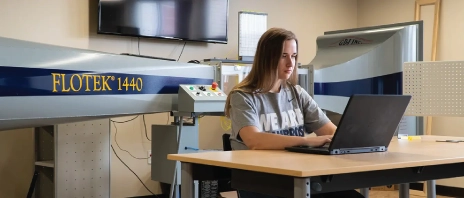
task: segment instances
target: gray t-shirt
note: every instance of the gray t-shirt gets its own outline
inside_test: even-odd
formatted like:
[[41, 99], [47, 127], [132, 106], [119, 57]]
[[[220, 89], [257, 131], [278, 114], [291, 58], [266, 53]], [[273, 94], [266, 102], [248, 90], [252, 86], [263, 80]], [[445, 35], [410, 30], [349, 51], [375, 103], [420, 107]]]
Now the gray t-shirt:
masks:
[[310, 134], [330, 121], [312, 98], [304, 89], [299, 86], [291, 86], [281, 87], [280, 93], [251, 94], [238, 91], [231, 94], [231, 98], [230, 103], [231, 107], [230, 111], [231, 127], [231, 145], [233, 150], [244, 150], [249, 149], [241, 140], [238, 134], [240, 129], [246, 126], [256, 126], [260, 131], [265, 132], [283, 135], [296, 136], [304, 136], [305, 133]]

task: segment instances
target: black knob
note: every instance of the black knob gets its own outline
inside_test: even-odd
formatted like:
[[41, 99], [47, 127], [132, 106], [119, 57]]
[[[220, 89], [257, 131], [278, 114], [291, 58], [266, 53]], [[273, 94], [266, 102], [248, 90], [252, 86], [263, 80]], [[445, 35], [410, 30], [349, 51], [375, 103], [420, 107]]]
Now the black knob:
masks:
[[320, 183], [316, 182], [312, 182], [311, 185], [311, 189], [315, 191], [319, 191], [318, 192], [322, 190], [322, 185]]

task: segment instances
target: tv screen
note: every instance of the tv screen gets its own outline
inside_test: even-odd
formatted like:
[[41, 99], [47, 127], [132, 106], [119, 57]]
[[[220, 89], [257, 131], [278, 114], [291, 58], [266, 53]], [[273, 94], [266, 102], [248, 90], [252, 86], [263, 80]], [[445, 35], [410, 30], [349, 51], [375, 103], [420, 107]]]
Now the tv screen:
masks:
[[196, 41], [216, 43], [227, 43], [228, 39], [227, 33], [228, 13], [228, 0], [99, 0], [99, 10], [98, 33], [103, 34], [111, 34], [129, 36], [157, 38], [175, 39], [189, 41]]

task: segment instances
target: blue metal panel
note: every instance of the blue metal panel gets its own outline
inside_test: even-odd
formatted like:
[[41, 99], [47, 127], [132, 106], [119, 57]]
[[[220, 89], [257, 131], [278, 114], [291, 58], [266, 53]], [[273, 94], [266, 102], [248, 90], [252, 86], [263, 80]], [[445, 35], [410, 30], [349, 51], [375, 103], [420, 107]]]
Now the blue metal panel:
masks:
[[314, 95], [327, 95], [336, 96], [349, 97], [354, 94], [391, 94], [398, 95], [402, 94], [402, 71], [397, 73], [370, 78], [347, 81], [337, 82], [324, 82], [326, 83], [318, 82], [314, 82]]
[[179, 88], [179, 84], [211, 84], [214, 79], [208, 79], [181, 77], [135, 74], [113, 73], [55, 69], [0, 66], [0, 96], [44, 96], [67, 95], [109, 95], [132, 94], [177, 94]]

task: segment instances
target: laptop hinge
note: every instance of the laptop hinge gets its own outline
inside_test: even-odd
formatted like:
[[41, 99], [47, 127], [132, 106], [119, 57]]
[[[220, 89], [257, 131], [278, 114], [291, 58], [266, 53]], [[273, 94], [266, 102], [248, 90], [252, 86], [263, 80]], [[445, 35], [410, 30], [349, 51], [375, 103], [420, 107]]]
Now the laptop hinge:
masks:
[[332, 154], [345, 154], [362, 153], [378, 152], [382, 152], [387, 151], [387, 148], [384, 146], [377, 146], [373, 147], [368, 147], [350, 148], [346, 148], [334, 149], [329, 152]]

